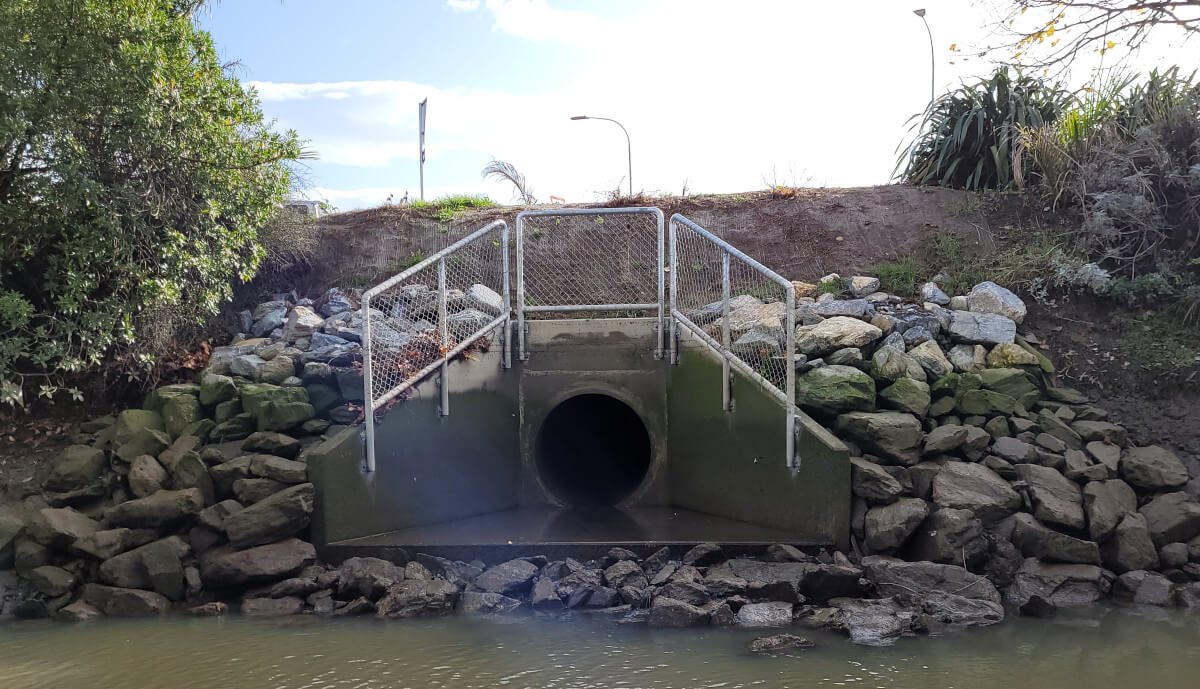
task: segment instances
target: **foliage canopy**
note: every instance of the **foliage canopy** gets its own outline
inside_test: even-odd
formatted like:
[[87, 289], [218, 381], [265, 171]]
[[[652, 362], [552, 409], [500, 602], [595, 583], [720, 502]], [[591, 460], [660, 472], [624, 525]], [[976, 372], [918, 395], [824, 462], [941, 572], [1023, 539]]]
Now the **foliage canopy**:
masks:
[[249, 280], [263, 256], [256, 232], [275, 212], [289, 186], [288, 162], [302, 154], [295, 132], [277, 132], [265, 121], [256, 96], [221, 66], [209, 35], [196, 27], [190, 15], [198, 3], [179, 0], [0, 0], [0, 91], [6, 95], [0, 125], [0, 401], [21, 402], [22, 391], [37, 384], [42, 395], [52, 395], [61, 382], [109, 357], [126, 367], [149, 362], [153, 346], [181, 324], [196, 322], [230, 296], [232, 279]]

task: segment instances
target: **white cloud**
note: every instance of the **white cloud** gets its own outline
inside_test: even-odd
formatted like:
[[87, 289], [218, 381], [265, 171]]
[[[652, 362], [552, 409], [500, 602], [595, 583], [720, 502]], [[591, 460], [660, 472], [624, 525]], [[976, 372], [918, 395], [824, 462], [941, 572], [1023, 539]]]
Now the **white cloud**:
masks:
[[[510, 188], [479, 180], [479, 170], [493, 156], [515, 163], [544, 201], [552, 194], [573, 201], [594, 201], [599, 193], [627, 183], [625, 137], [611, 122], [569, 121], [572, 114], [616, 117], [628, 128], [632, 139], [634, 189], [679, 193], [685, 180], [692, 192], [731, 192], [764, 187], [768, 183], [846, 186], [887, 183], [910, 115], [924, 108], [929, 94], [930, 59], [925, 28], [908, 7], [884, 0], [857, 3], [851, 17], [844, 5], [783, 2], [742, 2], [735, 8], [720, 0], [678, 0], [641, 6], [617, 24], [588, 12], [553, 8], [544, 0], [488, 0], [483, 7], [494, 16], [496, 29], [525, 40], [564, 39], [553, 46], [584, 66], [566, 82], [542, 90], [506, 91], [394, 80], [293, 83], [254, 82], [268, 112], [306, 137], [324, 162], [369, 169], [379, 181], [364, 189], [323, 178], [327, 193], [344, 209], [381, 202], [390, 192], [402, 197], [404, 188], [387, 186], [387, 179], [409, 179], [411, 196], [416, 196], [417, 102], [429, 98], [426, 177], [428, 199], [444, 193], [487, 193], [501, 202], [511, 200]], [[947, 48], [987, 37], [978, 7], [956, 0], [924, 0], [934, 37], [938, 89], [955, 84], [960, 78], [989, 71], [987, 63]]]
[[550, 7], [545, 0], [487, 0], [486, 7], [493, 15], [497, 29], [518, 37], [530, 40], [547, 40], [551, 39], [567, 42], [593, 40], [601, 33], [607, 33], [614, 28], [611, 23], [601, 19], [596, 14], [575, 10], [563, 10]]

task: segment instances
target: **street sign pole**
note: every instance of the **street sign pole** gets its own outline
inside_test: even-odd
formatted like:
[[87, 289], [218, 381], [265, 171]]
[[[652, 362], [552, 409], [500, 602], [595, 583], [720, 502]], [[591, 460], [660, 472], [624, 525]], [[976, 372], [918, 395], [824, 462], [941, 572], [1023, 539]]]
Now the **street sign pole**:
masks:
[[425, 133], [426, 109], [427, 99], [423, 99], [419, 105], [419, 158], [420, 180], [420, 200], [424, 202], [424, 183], [423, 168], [425, 160]]

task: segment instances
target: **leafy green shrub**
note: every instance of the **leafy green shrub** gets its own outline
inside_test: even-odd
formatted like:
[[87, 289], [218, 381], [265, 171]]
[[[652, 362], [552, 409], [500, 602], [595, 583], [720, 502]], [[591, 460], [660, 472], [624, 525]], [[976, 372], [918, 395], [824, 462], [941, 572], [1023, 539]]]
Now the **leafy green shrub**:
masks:
[[965, 189], [1007, 188], [1013, 185], [1013, 161], [1018, 132], [1023, 128], [1036, 129], [1055, 118], [1068, 101], [1067, 96], [1061, 89], [1035, 78], [1011, 72], [1008, 67], [1001, 67], [992, 76], [971, 84], [966, 84], [937, 98], [924, 113], [913, 117], [917, 134], [911, 147], [906, 147], [898, 161], [897, 170], [901, 179], [912, 184], [931, 184]]
[[209, 35], [196, 27], [189, 12], [201, 3], [166, 0], [117, 0], [101, 3], [43, 0], [0, 3], [0, 92], [5, 93], [0, 115], [0, 384], [6, 401], [17, 404], [35, 381], [40, 395], [51, 396], [72, 376], [106, 362], [128, 371], [153, 361], [154, 345], [177, 328], [211, 314], [231, 295], [231, 279], [249, 280], [265, 254], [256, 233], [275, 213], [289, 185], [288, 161], [302, 154], [294, 132], [276, 133], [265, 121], [256, 97], [223, 69]]

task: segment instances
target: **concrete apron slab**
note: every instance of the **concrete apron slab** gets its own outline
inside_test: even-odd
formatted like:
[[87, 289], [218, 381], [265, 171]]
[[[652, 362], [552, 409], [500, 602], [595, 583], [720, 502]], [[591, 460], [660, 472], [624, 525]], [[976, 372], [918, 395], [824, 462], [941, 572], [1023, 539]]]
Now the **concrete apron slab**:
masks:
[[[707, 541], [754, 546], [777, 542], [845, 547], [848, 542], [850, 502], [847, 451], [835, 437], [803, 414], [798, 415], [800, 468], [785, 466], [784, 409], [749, 380], [734, 374], [735, 411], [721, 410], [720, 360], [696, 339], [681, 335], [679, 366], [655, 358], [655, 318], [529, 321], [528, 360], [503, 370], [499, 347], [450, 365], [450, 415], [439, 417], [436, 375], [424, 381], [377, 423], [377, 471], [362, 472], [362, 429], [346, 429], [311, 452], [309, 473], [319, 492], [312, 533], [324, 556], [334, 559], [404, 548], [433, 554], [439, 550], [463, 559], [560, 547], [580, 554], [608, 545], [684, 545]], [[623, 454], [606, 458], [622, 467], [624, 478], [612, 486], [592, 463], [606, 461], [604, 452]], [[619, 442], [640, 433], [649, 440], [646, 446]], [[588, 418], [565, 418], [554, 410], [571, 409]], [[589, 495], [611, 505], [587, 504]], [[606, 487], [589, 492], [593, 482]]]

